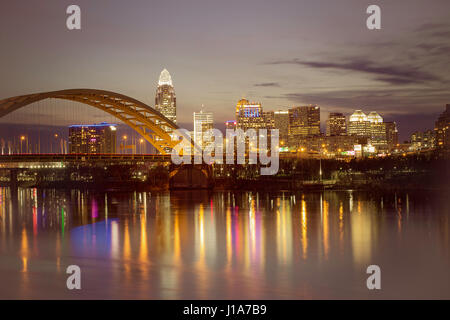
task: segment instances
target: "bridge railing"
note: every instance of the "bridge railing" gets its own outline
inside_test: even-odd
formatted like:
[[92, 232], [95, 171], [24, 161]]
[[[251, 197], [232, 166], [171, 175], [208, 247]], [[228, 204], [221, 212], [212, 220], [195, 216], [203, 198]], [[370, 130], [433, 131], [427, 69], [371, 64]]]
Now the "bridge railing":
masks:
[[142, 161], [165, 162], [170, 161], [170, 155], [152, 154], [14, 154], [10, 155], [0, 155], [0, 163], [23, 162], [67, 162], [90, 161], [100, 161], [104, 160], [113, 161]]

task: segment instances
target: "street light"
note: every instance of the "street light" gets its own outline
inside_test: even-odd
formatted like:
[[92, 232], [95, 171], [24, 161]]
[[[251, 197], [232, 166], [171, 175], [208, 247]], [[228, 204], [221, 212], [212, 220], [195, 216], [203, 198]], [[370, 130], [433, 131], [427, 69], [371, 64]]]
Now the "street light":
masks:
[[[141, 149], [143, 149], [142, 146], [144, 142], [144, 139], [142, 138], [139, 140], [140, 144], [140, 148], [141, 154], [143, 150]], [[144, 146], [145, 148], [145, 145]]]
[[23, 153], [22, 148], [22, 142], [27, 139], [26, 138], [23, 134], [20, 138], [20, 153], [22, 154]]
[[127, 135], [123, 135], [122, 137], [122, 141], [121, 146], [123, 154], [124, 153], [126, 153], [126, 145]]

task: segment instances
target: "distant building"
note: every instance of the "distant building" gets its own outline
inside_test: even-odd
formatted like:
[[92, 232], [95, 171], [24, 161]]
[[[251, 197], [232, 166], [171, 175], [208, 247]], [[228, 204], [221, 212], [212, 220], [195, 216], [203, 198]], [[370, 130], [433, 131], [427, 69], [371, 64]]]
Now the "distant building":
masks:
[[383, 122], [383, 118], [375, 111], [371, 111], [367, 117], [368, 121], [372, 124], [384, 123]]
[[225, 129], [235, 130], [237, 126], [237, 122], [234, 120], [229, 120], [225, 122]]
[[309, 106], [302, 106], [296, 107], [289, 109], [289, 139], [291, 142], [303, 137], [315, 136], [320, 135], [320, 108], [314, 104]]
[[371, 145], [375, 147], [378, 152], [384, 151], [388, 151], [387, 132], [386, 125], [381, 116], [377, 112], [373, 111], [369, 113], [367, 118], [370, 123], [370, 139]]
[[428, 131], [421, 132], [417, 131], [412, 134], [410, 139], [411, 141], [410, 149], [413, 151], [428, 150], [433, 149], [435, 146], [435, 132], [432, 130], [426, 130]]
[[349, 118], [348, 129], [348, 134], [357, 136], [370, 137], [370, 122], [368, 119], [367, 115], [365, 114], [360, 110], [356, 110]]
[[274, 111], [266, 111], [268, 112], [263, 112], [263, 115], [265, 124], [265, 128], [268, 129], [274, 129], [275, 127], [275, 120]]
[[352, 155], [352, 151], [354, 151], [354, 146], [358, 144], [363, 144], [367, 143], [367, 140], [364, 141], [364, 139], [356, 136], [334, 135], [332, 136], [327, 136], [324, 141], [325, 145], [325, 150], [330, 153], [333, 153], [339, 155], [344, 154], [348, 155]]
[[346, 116], [341, 113], [330, 113], [329, 116], [328, 120], [326, 122], [326, 135], [329, 136], [336, 136], [347, 135], [347, 131]]
[[377, 152], [385, 152], [389, 151], [388, 134], [388, 126], [391, 134], [390, 138], [391, 142], [396, 139], [394, 135], [396, 134], [396, 129], [395, 124], [391, 124], [387, 125], [383, 120], [383, 119], [377, 112], [373, 111], [367, 115], [360, 110], [356, 110], [349, 118], [348, 130], [348, 134], [350, 135], [369, 138], [370, 146], [375, 148]]
[[449, 132], [450, 124], [450, 104], [446, 104], [446, 110], [441, 114], [435, 124], [435, 128], [436, 146], [437, 148], [442, 149], [450, 150], [450, 130]]
[[386, 130], [386, 134], [387, 146], [389, 151], [395, 150], [398, 144], [398, 131], [397, 126], [395, 122], [385, 122]]
[[213, 113], [209, 112], [203, 112], [203, 110], [199, 112], [194, 112], [193, 116], [194, 124], [194, 141], [200, 148], [204, 149], [207, 145], [213, 141], [213, 137], [209, 131], [209, 130], [213, 129]]
[[242, 129], [245, 131], [249, 129], [261, 129], [266, 127], [266, 124], [261, 104], [252, 102], [251, 104], [247, 99], [242, 99], [237, 103], [236, 110], [236, 115], [237, 129]]
[[116, 153], [116, 135], [117, 125], [105, 123], [89, 125], [73, 125], [69, 127], [69, 153], [101, 154], [112, 154]]
[[287, 110], [277, 110], [279, 111], [274, 111], [274, 128], [279, 130], [279, 139], [280, 147], [284, 148], [287, 147], [288, 143], [289, 127], [289, 111]]

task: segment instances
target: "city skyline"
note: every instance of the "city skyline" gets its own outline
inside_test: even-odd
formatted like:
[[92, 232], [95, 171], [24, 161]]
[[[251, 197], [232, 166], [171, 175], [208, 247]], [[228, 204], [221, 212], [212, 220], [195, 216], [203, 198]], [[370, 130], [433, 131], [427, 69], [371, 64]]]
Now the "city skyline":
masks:
[[169, 318], [285, 318], [304, 310], [295, 300], [345, 300], [450, 299], [450, 63], [450, 0], [379, 0], [367, 2], [359, 0], [136, 0], [0, 1], [0, 71], [0, 284], [0, 300], [107, 300], [134, 299], [148, 302], [150, 314], [161, 311]]
[[[381, 3], [383, 14], [383, 29], [376, 32], [369, 32], [365, 27], [365, 4], [350, 0], [345, 7], [329, 1], [326, 6], [334, 15], [328, 16], [322, 5], [299, 1], [283, 1], [276, 6], [249, 1], [207, 5], [197, 12], [203, 1], [176, 5], [184, 14], [166, 22], [167, 15], [157, 12], [168, 12], [176, 6], [171, 0], [161, 4], [137, 1], [135, 5], [124, 10], [123, 4], [99, 1], [94, 4], [80, 0], [84, 24], [80, 33], [69, 33], [62, 27], [58, 11], [65, 6], [49, 0], [37, 9], [30, 10], [25, 1], [0, 4], [2, 10], [11, 13], [1, 21], [0, 33], [4, 41], [15, 45], [7, 46], [0, 54], [3, 75], [0, 93], [3, 98], [28, 93], [68, 88], [89, 87], [110, 90], [132, 96], [152, 106], [157, 75], [165, 67], [172, 73], [177, 89], [179, 125], [191, 123], [191, 116], [203, 103], [206, 110], [214, 113], [216, 124], [229, 120], [236, 100], [243, 97], [261, 102], [265, 110], [279, 110], [298, 105], [318, 104], [321, 108], [321, 118], [326, 119], [328, 112], [341, 112], [348, 115], [356, 109], [377, 110], [388, 121], [397, 121], [402, 141], [414, 131], [431, 129], [441, 109], [448, 101], [449, 67], [442, 58], [448, 54], [450, 46], [448, 34], [449, 2], [437, 1], [432, 8], [419, 1], [408, 1], [408, 14], [403, 13], [406, 2]], [[14, 42], [7, 30], [12, 25], [16, 25], [18, 16], [25, 22], [17, 28]], [[36, 45], [40, 30], [47, 32], [43, 45]], [[270, 17], [280, 23], [265, 25], [264, 20]], [[126, 24], [110, 22], [122, 15]], [[125, 20], [129, 16], [135, 17], [132, 21]], [[236, 45], [245, 49], [236, 51]], [[11, 57], [20, 57], [11, 63]]]

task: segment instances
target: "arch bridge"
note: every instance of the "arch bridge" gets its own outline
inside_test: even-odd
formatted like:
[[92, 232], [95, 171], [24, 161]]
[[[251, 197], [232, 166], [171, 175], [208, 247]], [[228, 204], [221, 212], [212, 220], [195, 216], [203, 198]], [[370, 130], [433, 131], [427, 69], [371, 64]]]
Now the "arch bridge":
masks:
[[70, 89], [66, 90], [38, 93], [18, 96], [0, 100], [0, 118], [18, 109], [39, 101], [53, 98], [73, 101], [85, 104], [101, 110], [111, 115], [120, 120], [132, 128], [157, 149], [162, 155], [166, 154], [179, 142], [171, 139], [171, 133], [179, 128], [176, 124], [151, 107], [131, 97], [113, 92], [101, 90], [89, 89]]

